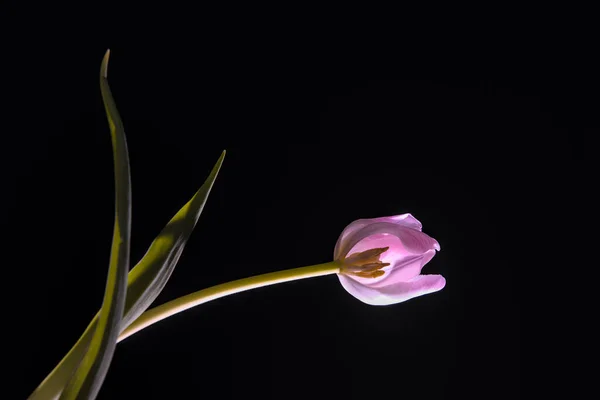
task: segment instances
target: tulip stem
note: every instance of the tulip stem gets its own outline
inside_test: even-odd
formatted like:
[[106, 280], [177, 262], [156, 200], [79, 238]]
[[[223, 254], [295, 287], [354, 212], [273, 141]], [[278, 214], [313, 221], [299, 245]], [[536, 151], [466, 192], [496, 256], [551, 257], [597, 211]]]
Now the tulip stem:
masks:
[[340, 264], [337, 260], [327, 263], [273, 272], [237, 280], [207, 288], [187, 295], [168, 302], [145, 312], [127, 327], [119, 336], [118, 341], [121, 341], [139, 331], [155, 323], [181, 312], [196, 306], [222, 297], [252, 289], [271, 285], [286, 282], [338, 273], [340, 270]]

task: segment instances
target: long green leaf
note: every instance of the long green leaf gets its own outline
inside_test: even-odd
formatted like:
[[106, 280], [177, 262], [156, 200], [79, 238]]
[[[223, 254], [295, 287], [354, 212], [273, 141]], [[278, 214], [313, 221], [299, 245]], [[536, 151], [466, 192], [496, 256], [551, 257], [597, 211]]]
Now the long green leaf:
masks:
[[[205, 182], [190, 200], [173, 217], [152, 243], [143, 258], [129, 273], [126, 300], [124, 313], [120, 328], [121, 332], [125, 329], [147, 309], [160, 293], [171, 275], [204, 207], [222, 164], [225, 156], [225, 151], [223, 151]], [[98, 321], [98, 313], [92, 320], [78, 341], [61, 361], [30, 396], [28, 400], [53, 400], [57, 399], [85, 353], [89, 345]]]
[[107, 51], [101, 66], [100, 84], [108, 119], [112, 141], [114, 162], [115, 188], [115, 220], [109, 270], [102, 307], [99, 314], [98, 322], [88, 349], [80, 364], [61, 395], [60, 400], [95, 399], [100, 389], [112, 360], [117, 341], [125, 304], [129, 266], [131, 220], [131, 197], [129, 160], [127, 146], [123, 126], [107, 83], [107, 73], [108, 61], [110, 52]]

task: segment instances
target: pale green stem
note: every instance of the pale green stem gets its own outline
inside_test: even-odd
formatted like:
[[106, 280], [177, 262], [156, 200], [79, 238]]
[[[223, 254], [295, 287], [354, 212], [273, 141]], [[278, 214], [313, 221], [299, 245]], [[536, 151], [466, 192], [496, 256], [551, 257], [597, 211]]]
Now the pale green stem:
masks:
[[252, 289], [271, 285], [279, 283], [332, 274], [339, 273], [340, 269], [340, 264], [337, 260], [332, 262], [311, 266], [279, 271], [241, 279], [207, 288], [176, 299], [161, 305], [145, 312], [126, 328], [119, 336], [118, 341], [121, 341], [139, 331], [155, 323], [181, 312], [196, 306], [222, 297]]

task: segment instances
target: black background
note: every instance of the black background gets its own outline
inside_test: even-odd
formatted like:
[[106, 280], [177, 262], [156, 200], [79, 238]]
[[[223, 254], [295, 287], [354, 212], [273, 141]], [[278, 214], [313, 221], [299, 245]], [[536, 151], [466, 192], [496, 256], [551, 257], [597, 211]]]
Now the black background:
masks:
[[[5, 248], [11, 289], [9, 343], [16, 398], [25, 398], [73, 345], [101, 303], [109, 257], [114, 205], [111, 143], [98, 86], [100, 60], [110, 46], [109, 82], [125, 125], [130, 154], [133, 193], [132, 264], [138, 261], [161, 228], [201, 185], [223, 149], [228, 153], [209, 201], [175, 271], [156, 304], [214, 285], [246, 276], [329, 261], [339, 233], [352, 220], [411, 212], [443, 248], [423, 271], [445, 275], [448, 284], [441, 292], [387, 307], [370, 307], [349, 296], [333, 276], [277, 285], [216, 300], [157, 324], [119, 344], [99, 398], [419, 398], [520, 398], [523, 371], [521, 339], [532, 279], [543, 267], [524, 261], [534, 253], [539, 221], [566, 210], [588, 170], [586, 142], [598, 125], [592, 118], [597, 85], [586, 72], [561, 71], [558, 66], [509, 72], [500, 65], [478, 74], [469, 59], [444, 54], [419, 73], [409, 72], [422, 60], [403, 53], [402, 35], [387, 37], [396, 45], [382, 48], [386, 60], [360, 53], [351, 42], [343, 44], [344, 30], [331, 29], [331, 35], [313, 37], [311, 27], [286, 28], [289, 20], [252, 19], [239, 10], [233, 19], [211, 24], [211, 14], [183, 21], [178, 18], [192, 10], [177, 10], [169, 14], [122, 13], [105, 3], [97, 9], [50, 6], [30, 10], [7, 6], [3, 56], [3, 181]], [[483, 65], [483, 56], [474, 50], [472, 58]], [[556, 212], [545, 200], [563, 205]], [[520, 55], [507, 56], [518, 66]], [[471, 65], [463, 70], [457, 59]]]

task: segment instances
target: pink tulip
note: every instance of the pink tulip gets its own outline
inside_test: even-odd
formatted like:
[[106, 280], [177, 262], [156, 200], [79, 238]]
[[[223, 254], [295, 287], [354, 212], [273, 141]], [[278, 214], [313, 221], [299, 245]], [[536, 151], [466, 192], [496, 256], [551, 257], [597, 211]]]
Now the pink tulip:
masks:
[[406, 301], [412, 298], [441, 290], [446, 284], [445, 278], [440, 275], [422, 275], [421, 270], [433, 257], [440, 247], [437, 241], [422, 232], [422, 224], [410, 214], [370, 219], [361, 219], [353, 222], [344, 229], [335, 246], [334, 259], [343, 262], [338, 276], [343, 287], [356, 298], [370, 305], [386, 305]]

